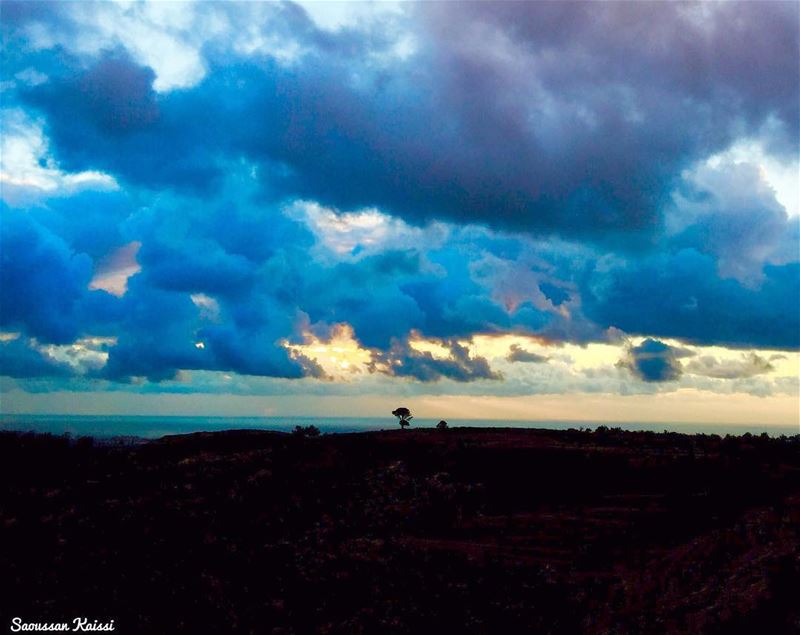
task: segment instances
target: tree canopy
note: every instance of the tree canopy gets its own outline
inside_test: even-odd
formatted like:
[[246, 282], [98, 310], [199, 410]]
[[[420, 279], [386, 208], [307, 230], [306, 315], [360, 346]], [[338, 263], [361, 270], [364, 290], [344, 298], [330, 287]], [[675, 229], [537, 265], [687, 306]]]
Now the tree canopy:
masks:
[[398, 422], [402, 429], [410, 425], [410, 421], [413, 417], [410, 410], [405, 407], [399, 407], [392, 411], [392, 414], [398, 418]]

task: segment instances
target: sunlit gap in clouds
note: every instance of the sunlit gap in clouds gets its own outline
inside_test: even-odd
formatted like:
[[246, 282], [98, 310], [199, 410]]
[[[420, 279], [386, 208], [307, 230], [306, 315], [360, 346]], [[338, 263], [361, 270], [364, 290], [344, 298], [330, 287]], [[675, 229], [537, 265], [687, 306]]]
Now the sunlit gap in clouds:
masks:
[[141, 242], [133, 241], [120, 247], [99, 261], [96, 266], [94, 275], [89, 284], [89, 289], [101, 289], [118, 297], [123, 296], [127, 290], [128, 279], [140, 271], [141, 267], [137, 261], [136, 256], [141, 246]]

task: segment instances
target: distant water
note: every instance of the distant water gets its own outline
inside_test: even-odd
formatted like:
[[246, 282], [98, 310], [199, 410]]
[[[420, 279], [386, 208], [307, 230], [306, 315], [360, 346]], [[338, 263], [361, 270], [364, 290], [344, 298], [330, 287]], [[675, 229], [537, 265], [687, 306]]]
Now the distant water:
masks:
[[[316, 425], [323, 433], [353, 432], [399, 428], [393, 417], [208, 417], [186, 416], [88, 416], [60, 415], [0, 415], [0, 430], [44, 432], [98, 437], [129, 436], [149, 438], [203, 431], [217, 431], [231, 429], [255, 429], [289, 431], [296, 426]], [[604, 423], [609, 427], [620, 427], [627, 430], [666, 431], [691, 434], [695, 433], [740, 435], [746, 433], [759, 434], [766, 432], [771, 436], [800, 434], [800, 426], [711, 424], [663, 423]], [[479, 427], [511, 427], [557, 429], [588, 427], [593, 429], [601, 424], [592, 422], [449, 419], [448, 424], [452, 427], [462, 426]], [[412, 428], [434, 427], [438, 420], [414, 418]]]

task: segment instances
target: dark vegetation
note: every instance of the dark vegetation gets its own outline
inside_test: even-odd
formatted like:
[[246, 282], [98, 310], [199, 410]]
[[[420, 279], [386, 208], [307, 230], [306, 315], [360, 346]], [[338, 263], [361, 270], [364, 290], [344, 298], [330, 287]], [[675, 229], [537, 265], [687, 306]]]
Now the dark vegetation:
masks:
[[662, 633], [796, 633], [800, 628], [800, 438], [732, 437], [624, 432], [601, 427], [596, 432], [476, 429], [421, 430], [316, 436], [308, 429], [292, 434], [246, 431], [192, 434], [132, 445], [113, 445], [41, 435], [0, 434], [0, 567], [4, 589], [0, 600], [4, 629], [13, 615], [35, 622], [84, 616], [114, 620], [122, 633]]
[[320, 430], [316, 426], [312, 425], [304, 426], [296, 425], [293, 430], [292, 434], [299, 437], [316, 437], [320, 435]]

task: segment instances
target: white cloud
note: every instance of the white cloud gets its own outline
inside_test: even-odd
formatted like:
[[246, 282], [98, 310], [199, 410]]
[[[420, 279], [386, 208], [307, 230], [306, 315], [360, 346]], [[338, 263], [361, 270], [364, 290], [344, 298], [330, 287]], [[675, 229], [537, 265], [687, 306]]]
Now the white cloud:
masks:
[[360, 258], [389, 250], [398, 250], [430, 248], [441, 245], [450, 233], [445, 224], [435, 223], [423, 228], [413, 227], [399, 219], [383, 213], [375, 208], [371, 208], [350, 212], [340, 212], [331, 208], [324, 207], [313, 201], [297, 201], [286, 209], [286, 213], [291, 217], [305, 222], [317, 239], [321, 257], [331, 256], [339, 260], [356, 260]]
[[15, 79], [24, 84], [30, 86], [37, 86], [48, 81], [48, 76], [32, 68], [27, 68], [15, 74]]
[[101, 190], [117, 190], [118, 186], [113, 176], [97, 171], [84, 171], [72, 173], [62, 171], [50, 155], [48, 140], [44, 134], [41, 123], [32, 119], [22, 111], [17, 109], [5, 109], [0, 115], [0, 123], [2, 130], [0, 137], [0, 180], [2, 199], [10, 205], [29, 203], [44, 195], [50, 196], [68, 195], [80, 190], [90, 189]]
[[193, 86], [205, 76], [206, 68], [201, 52], [202, 43], [226, 29], [226, 22], [219, 17], [220, 13], [210, 4], [201, 12], [197, 11], [195, 2], [187, 0], [174, 2], [77, 2], [63, 3], [58, 7], [73, 24], [74, 30], [63, 29], [56, 25], [40, 22], [33, 23], [26, 29], [32, 47], [42, 49], [61, 46], [78, 55], [95, 56], [104, 51], [123, 46], [139, 63], [151, 67], [156, 73], [154, 88], [158, 91], [166, 91]]
[[764, 144], [755, 139], [740, 139], [726, 151], [709, 157], [706, 162], [709, 167], [718, 168], [727, 164], [745, 163], [756, 166], [764, 183], [773, 190], [775, 198], [784, 208], [789, 215], [796, 217], [800, 216], [800, 159], [796, 156], [792, 159], [781, 159], [769, 154], [765, 149]]
[[79, 373], [83, 374], [91, 370], [101, 369], [106, 363], [109, 355], [108, 348], [116, 344], [116, 338], [89, 336], [79, 339], [73, 343], [67, 345], [39, 344], [35, 340], [31, 340], [33, 347], [44, 354], [59, 362], [67, 364]]
[[[65, 2], [57, 5], [62, 17], [69, 21], [69, 29], [58, 23], [34, 22], [26, 26], [26, 34], [33, 49], [46, 49], [60, 46], [74, 54], [90, 58], [122, 46], [139, 64], [150, 67], [155, 72], [154, 89], [158, 92], [189, 88], [203, 80], [208, 70], [204, 48], [211, 45], [217, 50], [228, 50], [244, 56], [269, 56], [283, 64], [291, 64], [308, 52], [308, 47], [285, 27], [286, 6], [276, 2], [217, 3], [194, 0], [157, 1], [117, 1], [111, 2]], [[376, 63], [408, 58], [416, 49], [416, 40], [407, 29], [403, 29], [399, 19], [405, 10], [400, 2], [302, 2], [302, 6], [318, 28], [332, 32], [345, 28], [377, 28], [393, 33], [392, 43], [369, 54]], [[37, 81], [38, 77], [28, 76], [26, 81]]]
[[679, 190], [673, 197], [675, 205], [666, 218], [668, 232], [674, 236], [686, 231], [695, 232], [694, 240], [698, 241], [703, 251], [716, 255], [720, 276], [735, 278], [746, 285], [756, 285], [763, 277], [763, 266], [767, 263], [779, 265], [798, 260], [798, 238], [800, 234], [800, 217], [787, 215], [787, 203], [778, 200], [778, 191], [769, 178], [776, 179], [765, 167], [772, 160], [758, 154], [757, 145], [739, 145], [729, 152], [709, 158], [683, 173], [684, 182], [693, 190], [689, 196]]
[[220, 318], [220, 307], [218, 301], [212, 297], [202, 293], [195, 293], [190, 296], [191, 300], [200, 311], [201, 317], [212, 322], [218, 322]]
[[330, 31], [337, 31], [343, 28], [352, 28], [364, 23], [383, 21], [393, 18], [402, 13], [403, 9], [403, 3], [389, 0], [349, 2], [341, 0], [300, 0], [295, 3], [300, 5], [319, 28]]

